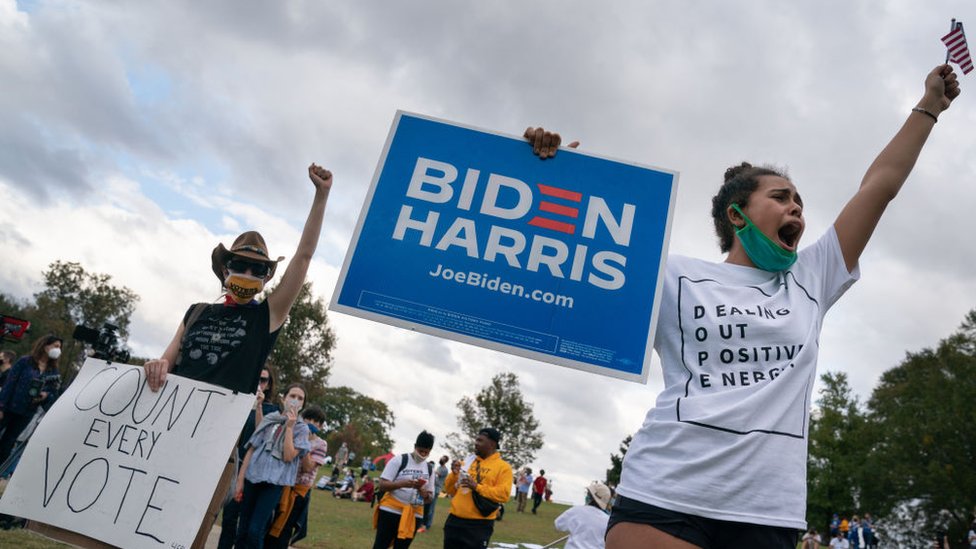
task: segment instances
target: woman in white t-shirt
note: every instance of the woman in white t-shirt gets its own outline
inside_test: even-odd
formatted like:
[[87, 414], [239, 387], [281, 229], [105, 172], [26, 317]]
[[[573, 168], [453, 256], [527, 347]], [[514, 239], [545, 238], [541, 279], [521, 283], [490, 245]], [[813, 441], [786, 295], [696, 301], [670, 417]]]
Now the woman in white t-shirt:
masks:
[[[720, 264], [671, 254], [666, 262], [655, 347], [661, 359], [665, 387], [634, 437], [626, 456], [606, 539], [608, 549], [780, 547], [795, 549], [798, 531], [806, 528], [805, 511], [808, 408], [814, 382], [821, 326], [825, 313], [859, 276], [858, 260], [886, 207], [904, 184], [937, 118], [960, 92], [955, 73], [943, 64], [926, 75], [924, 94], [901, 128], [868, 169], [859, 188], [830, 227], [817, 241], [797, 253], [805, 225], [802, 200], [794, 184], [781, 172], [744, 163], [726, 170], [724, 183], [712, 202], [713, 220], [726, 260]], [[525, 132], [540, 159], [554, 156], [560, 136], [536, 127]]]
[[612, 497], [610, 489], [601, 482], [595, 481], [587, 487], [584, 504], [571, 507], [556, 518], [554, 522], [556, 530], [570, 533], [563, 549], [604, 549], [604, 537], [608, 521], [609, 506]]

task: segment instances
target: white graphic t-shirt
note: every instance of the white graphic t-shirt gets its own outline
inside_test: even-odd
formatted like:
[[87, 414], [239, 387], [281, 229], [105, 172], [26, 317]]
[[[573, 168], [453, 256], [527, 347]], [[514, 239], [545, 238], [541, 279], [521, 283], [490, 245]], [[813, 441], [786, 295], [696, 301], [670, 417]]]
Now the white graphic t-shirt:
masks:
[[[413, 505], [423, 505], [423, 493], [432, 493], [436, 479], [436, 473], [431, 474], [429, 464], [425, 461], [416, 462], [411, 454], [407, 454], [407, 462], [405, 467], [398, 472], [403, 458], [402, 454], [389, 459], [386, 464], [379, 478], [391, 481], [396, 481], [404, 479], [411, 480], [420, 478], [426, 481], [421, 489], [408, 488], [399, 488], [392, 491], [391, 495], [402, 503]], [[397, 514], [401, 514], [398, 509], [382, 505], [379, 509]]]
[[665, 388], [633, 439], [625, 458], [618, 494], [659, 507], [706, 518], [805, 529], [807, 432], [809, 406], [815, 377], [822, 321], [828, 309], [860, 276], [857, 268], [848, 273], [833, 227], [814, 244], [802, 250], [793, 266], [779, 274], [727, 263], [715, 263], [679, 256], [668, 257], [655, 345], [662, 363]]

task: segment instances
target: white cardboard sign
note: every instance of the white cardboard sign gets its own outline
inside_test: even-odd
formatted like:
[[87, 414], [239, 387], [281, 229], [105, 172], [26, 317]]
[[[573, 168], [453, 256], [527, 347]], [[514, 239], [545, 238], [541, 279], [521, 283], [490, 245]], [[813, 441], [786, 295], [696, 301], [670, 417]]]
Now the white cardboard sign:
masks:
[[155, 394], [147, 388], [143, 368], [88, 359], [72, 384], [47, 413], [30, 439], [0, 503], [0, 512], [46, 523], [121, 547], [183, 549], [190, 547], [236, 440], [254, 402], [254, 394], [234, 394], [231, 390], [173, 375], [168, 376], [164, 387]]

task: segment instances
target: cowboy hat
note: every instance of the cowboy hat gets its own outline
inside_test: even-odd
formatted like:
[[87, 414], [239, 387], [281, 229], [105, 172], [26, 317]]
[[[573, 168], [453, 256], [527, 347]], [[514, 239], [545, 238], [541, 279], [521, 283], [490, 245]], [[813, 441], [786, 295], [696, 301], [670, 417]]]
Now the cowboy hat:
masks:
[[593, 500], [601, 510], [606, 510], [610, 503], [611, 497], [611, 491], [606, 485], [598, 481], [593, 481], [587, 488], [587, 490]]
[[268, 277], [273, 276], [278, 262], [283, 260], [285, 256], [280, 256], [275, 260], [270, 259], [265, 241], [257, 231], [247, 231], [238, 236], [228, 251], [221, 242], [212, 250], [212, 270], [221, 282], [224, 283], [223, 269], [232, 256], [236, 256], [253, 261], [267, 264], [269, 268]]

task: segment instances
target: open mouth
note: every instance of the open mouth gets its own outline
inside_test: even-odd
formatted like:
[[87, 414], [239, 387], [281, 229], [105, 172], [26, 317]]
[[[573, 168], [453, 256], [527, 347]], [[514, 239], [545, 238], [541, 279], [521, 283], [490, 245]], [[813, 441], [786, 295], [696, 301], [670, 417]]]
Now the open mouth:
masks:
[[777, 234], [783, 247], [789, 250], [794, 250], [799, 240], [803, 228], [801, 223], [797, 221], [793, 221], [780, 228]]

